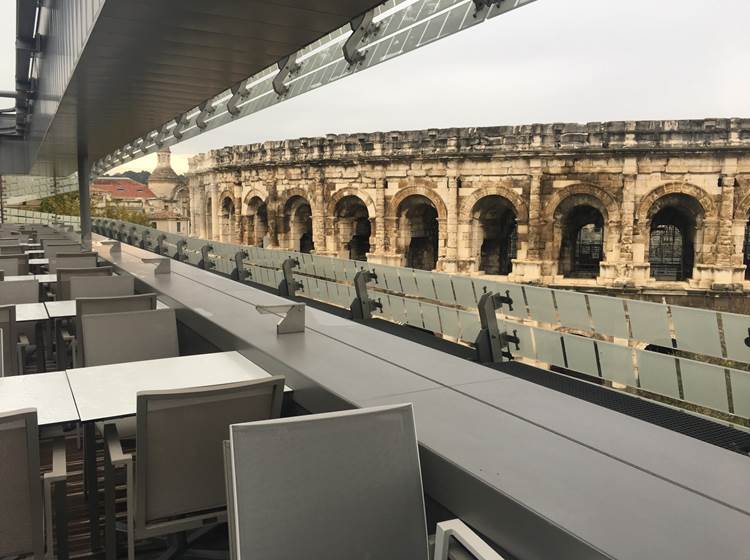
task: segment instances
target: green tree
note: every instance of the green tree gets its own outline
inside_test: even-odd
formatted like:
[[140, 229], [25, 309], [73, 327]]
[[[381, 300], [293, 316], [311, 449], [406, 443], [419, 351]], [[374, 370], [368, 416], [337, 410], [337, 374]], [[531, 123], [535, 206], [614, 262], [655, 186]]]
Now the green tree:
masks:
[[[78, 216], [80, 213], [79, 194], [74, 192], [56, 195], [41, 200], [39, 210], [42, 212], [63, 215]], [[104, 208], [92, 208], [92, 215], [98, 217], [103, 217], [132, 223], [140, 225], [150, 225], [150, 220], [148, 216], [144, 211], [131, 209], [115, 204], [108, 203]]]

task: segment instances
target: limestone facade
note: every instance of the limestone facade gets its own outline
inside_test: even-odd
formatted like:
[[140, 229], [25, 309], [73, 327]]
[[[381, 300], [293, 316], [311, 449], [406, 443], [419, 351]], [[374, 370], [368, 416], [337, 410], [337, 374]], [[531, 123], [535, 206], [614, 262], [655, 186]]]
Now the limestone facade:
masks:
[[746, 236], [750, 206], [750, 119], [708, 119], [704, 120], [557, 124], [341, 135], [224, 148], [191, 158], [188, 178], [192, 235], [215, 240], [319, 253], [377, 263], [471, 274], [484, 274], [530, 283], [721, 290], [750, 289], [746, 276]]

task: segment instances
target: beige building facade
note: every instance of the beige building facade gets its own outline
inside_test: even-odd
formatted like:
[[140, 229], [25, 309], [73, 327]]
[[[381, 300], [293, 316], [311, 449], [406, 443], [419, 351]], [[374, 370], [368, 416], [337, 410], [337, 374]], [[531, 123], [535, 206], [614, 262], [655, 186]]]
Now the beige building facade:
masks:
[[558, 124], [342, 135], [225, 148], [191, 158], [188, 183], [192, 235], [214, 240], [318, 253], [384, 264], [497, 277], [522, 282], [584, 286], [727, 290], [750, 289], [747, 273], [750, 200], [750, 119], [710, 119], [702, 120]]

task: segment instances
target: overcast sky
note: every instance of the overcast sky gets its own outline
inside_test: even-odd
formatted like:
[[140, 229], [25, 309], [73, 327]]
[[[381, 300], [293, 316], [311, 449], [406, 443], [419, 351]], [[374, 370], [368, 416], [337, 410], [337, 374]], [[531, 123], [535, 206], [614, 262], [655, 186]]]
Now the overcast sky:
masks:
[[[437, 127], [509, 125], [545, 122], [584, 122], [604, 120], [704, 118], [709, 117], [750, 117], [750, 3], [746, 0], [540, 0], [526, 7], [419, 50], [215, 130], [173, 147], [176, 171], [186, 171], [186, 155], [230, 145], [345, 132], [364, 132]], [[3, 42], [0, 64], [0, 89], [8, 89], [12, 83], [11, 38], [14, 23], [0, 13], [0, 36]], [[152, 169], [155, 159], [153, 155], [127, 165], [132, 169]], [[15, 0], [0, 0], [0, 9], [12, 11]]]

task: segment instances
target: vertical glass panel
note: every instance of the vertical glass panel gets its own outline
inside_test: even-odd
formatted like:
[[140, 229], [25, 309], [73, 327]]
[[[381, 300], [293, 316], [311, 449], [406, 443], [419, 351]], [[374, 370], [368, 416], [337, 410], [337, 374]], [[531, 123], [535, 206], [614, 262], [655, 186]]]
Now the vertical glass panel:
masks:
[[684, 395], [684, 399], [689, 402], [698, 404], [722, 411], [729, 412], [727, 388], [724, 368], [690, 360], [679, 359]]
[[407, 323], [418, 328], [422, 328], [423, 326], [419, 304], [418, 300], [409, 299], [405, 299], [404, 302], [406, 309], [406, 317]]
[[545, 288], [541, 288], [526, 286], [524, 289], [531, 319], [545, 323], [558, 324], [557, 315], [552, 297], [552, 290]]
[[407, 323], [406, 308], [406, 301], [403, 297], [391, 295], [387, 296], [389, 301], [393, 319], [394, 321], [402, 323]]
[[597, 346], [599, 354], [601, 371], [602, 377], [611, 381], [630, 386], [636, 387], [637, 383], [634, 371], [632, 359], [632, 350], [628, 347], [598, 341]]
[[591, 324], [585, 294], [578, 292], [563, 290], [553, 290], [559, 315], [560, 323], [566, 327], [587, 331], [591, 331]]
[[532, 336], [532, 328], [507, 321], [499, 324], [500, 328], [505, 330], [509, 333], [515, 333], [519, 340], [519, 348], [517, 348], [512, 343], [510, 346], [510, 352], [515, 356], [520, 356], [531, 359], [536, 359], [537, 355], [535, 351]]
[[458, 318], [458, 312], [454, 309], [438, 306], [438, 310], [443, 334], [458, 339], [460, 336], [460, 328]]
[[604, 296], [588, 295], [588, 299], [591, 311], [593, 326], [597, 333], [620, 338], [629, 338], [628, 329], [628, 324], [623, 305], [623, 300]]
[[728, 358], [740, 362], [750, 363], [750, 316], [727, 313], [721, 313], [721, 316]]
[[535, 342], [537, 359], [561, 367], [565, 367], [565, 363], [562, 346], [562, 338], [559, 332], [545, 330], [543, 329], [533, 328], [532, 330]]
[[525, 318], [527, 317], [527, 308], [522, 286], [518, 284], [508, 283], [495, 283], [495, 291], [504, 295], [509, 295], [513, 302], [512, 309], [510, 311], [507, 305], [503, 305], [502, 309], [502, 313], [510, 317]]
[[659, 345], [664, 347], [671, 348], [672, 344], [668, 323], [667, 308], [665, 305], [661, 304], [632, 300], [628, 300], [627, 303], [632, 331], [633, 340]]
[[692, 352], [707, 355], [721, 357], [722, 353], [716, 312], [712, 311], [675, 306], [671, 306], [671, 310], [676, 339], [678, 348]]
[[441, 331], [440, 317], [439, 316], [438, 307], [435, 305], [424, 303], [420, 303], [424, 328], [435, 333], [440, 333]]
[[750, 372], [729, 369], [730, 375], [734, 408], [734, 414], [750, 419]]
[[478, 314], [465, 311], [458, 311], [461, 328], [461, 340], [471, 344], [475, 344], [477, 338], [481, 328], [481, 326]]
[[432, 276], [436, 294], [436, 299], [440, 302], [448, 305], [452, 305], [456, 303], [451, 282], [451, 277], [445, 274], [433, 273]]
[[669, 355], [641, 350], [636, 350], [636, 356], [639, 372], [640, 387], [648, 391], [668, 396], [676, 399], [680, 399], [679, 387], [676, 366], [676, 361], [674, 357]]
[[476, 308], [477, 304], [477, 299], [474, 292], [474, 286], [472, 280], [466, 277], [460, 277], [456, 276], [451, 279], [456, 298], [456, 302], [460, 305], [467, 308]]
[[419, 291], [414, 274], [415, 272], [413, 269], [408, 268], [399, 270], [399, 275], [401, 282], [402, 292], [406, 295], [413, 295], [411, 296], [419, 295]]
[[433, 274], [422, 271], [414, 271], [414, 277], [416, 281], [419, 296], [428, 299], [437, 300], [437, 297], [433, 283]]
[[565, 349], [565, 354], [567, 361], [567, 369], [597, 377], [599, 376], [599, 369], [597, 363], [595, 345], [595, 341], [588, 338], [565, 334], [563, 338]]

